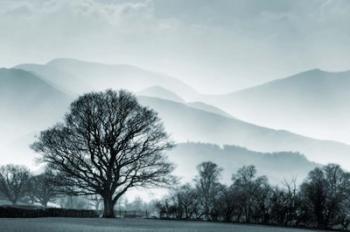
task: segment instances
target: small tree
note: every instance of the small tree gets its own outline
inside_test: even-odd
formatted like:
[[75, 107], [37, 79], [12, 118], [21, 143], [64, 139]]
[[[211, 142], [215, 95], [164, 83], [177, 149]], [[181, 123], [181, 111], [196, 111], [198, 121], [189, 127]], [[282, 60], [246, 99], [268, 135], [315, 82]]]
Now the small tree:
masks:
[[[267, 209], [266, 200], [268, 197], [271, 190], [266, 177], [264, 176], [256, 176], [257, 172], [255, 166], [242, 166], [232, 178], [234, 191], [236, 191], [238, 195], [237, 199], [240, 211], [238, 219], [239, 221], [242, 215], [245, 223], [251, 223], [253, 218], [255, 218], [255, 220], [260, 217], [265, 221], [264, 216]], [[263, 215], [256, 215], [261, 214]]]
[[215, 198], [218, 197], [218, 194], [221, 189], [221, 183], [220, 185], [219, 180], [222, 170], [222, 169], [218, 167], [216, 163], [210, 162], [203, 162], [196, 167], [199, 173], [195, 180], [198, 193], [203, 214], [206, 220], [210, 220], [213, 219], [211, 215], [214, 208]]
[[302, 206], [301, 203], [300, 195], [297, 188], [296, 179], [292, 179], [291, 182], [284, 181], [284, 187], [277, 186], [272, 189], [272, 194], [270, 198], [270, 207], [271, 209], [270, 218], [272, 222], [281, 225], [288, 226], [299, 225], [300, 222], [307, 219]]
[[32, 177], [31, 180], [30, 192], [31, 196], [35, 202], [39, 202], [42, 206], [47, 207], [48, 202], [57, 198], [62, 191], [60, 190], [60, 186], [57, 184], [61, 182], [60, 178], [62, 177], [55, 174], [51, 171], [47, 169], [46, 169], [44, 173]]
[[237, 199], [238, 199], [237, 194], [232, 186], [224, 186], [223, 184], [221, 192], [220, 193], [217, 206], [216, 206], [219, 210], [219, 215], [221, 216], [222, 220], [226, 222], [230, 222], [234, 221], [234, 217], [236, 208], [238, 208], [238, 204]]
[[174, 196], [176, 199], [183, 215], [182, 216], [181, 218], [190, 219], [198, 212], [198, 203], [199, 205], [198, 198], [198, 194], [195, 188], [194, 188], [189, 184], [185, 184], [175, 191]]
[[329, 164], [320, 168], [316, 168], [309, 173], [308, 177], [301, 187], [301, 195], [304, 204], [308, 210], [309, 216], [312, 222], [315, 223], [318, 228], [330, 228], [334, 225], [343, 224], [348, 215], [345, 214], [348, 213], [344, 211], [344, 206], [348, 208], [348, 203], [350, 191], [350, 174], [341, 169], [340, 165], [333, 164]]
[[19, 200], [25, 196], [29, 189], [30, 172], [29, 171], [26, 167], [17, 165], [13, 165], [9, 164], [10, 165], [1, 166], [0, 169], [0, 191], [5, 197], [8, 200], [14, 205], [16, 205]]
[[64, 123], [56, 125], [52, 128], [42, 132], [37, 142], [32, 145], [34, 150], [43, 154], [43, 160], [52, 168], [60, 172], [64, 175], [71, 192], [88, 195], [97, 194], [103, 198], [104, 206], [103, 217], [114, 217], [114, 206], [118, 200], [128, 189], [139, 186], [159, 185], [170, 184], [174, 179], [170, 174], [174, 166], [166, 160], [163, 151], [172, 147], [172, 144], [168, 141], [168, 137], [156, 112], [139, 104], [134, 96], [128, 92], [122, 90], [117, 92], [109, 90], [104, 92], [94, 92], [83, 95], [71, 104], [70, 111], [65, 117]]

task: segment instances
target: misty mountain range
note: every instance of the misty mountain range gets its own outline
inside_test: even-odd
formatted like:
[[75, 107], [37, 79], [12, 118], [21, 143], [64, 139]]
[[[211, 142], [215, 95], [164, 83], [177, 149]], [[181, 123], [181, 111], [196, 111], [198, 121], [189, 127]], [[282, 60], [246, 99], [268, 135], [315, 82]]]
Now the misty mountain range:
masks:
[[349, 130], [350, 132], [350, 90], [350, 71], [344, 72], [327, 72], [317, 69], [301, 73], [282, 79], [277, 80], [251, 88], [223, 95], [204, 97], [208, 103], [213, 103], [238, 117], [257, 124], [273, 128], [283, 128], [301, 134], [313, 137], [336, 140], [343, 142], [350, 143]]
[[[187, 159], [192, 171], [196, 164], [206, 159], [211, 160], [228, 169], [236, 169], [239, 165], [252, 163], [261, 169], [261, 173], [269, 176], [277, 183], [279, 175], [285, 177], [289, 174], [301, 173], [301, 178], [317, 164], [307, 160], [321, 163], [336, 162], [349, 169], [350, 153], [350, 145], [338, 142], [316, 139], [300, 135], [303, 128], [307, 136], [314, 131], [333, 131], [340, 136], [339, 126], [332, 123], [343, 117], [343, 121], [339, 121], [346, 129], [345, 115], [349, 112], [346, 106], [350, 93], [345, 92], [350, 86], [350, 73], [328, 73], [318, 70], [314, 70], [252, 88], [224, 95], [202, 95], [189, 86], [173, 77], [127, 65], [109, 65], [66, 59], [57, 59], [43, 65], [33, 64], [18, 65], [14, 69], [0, 69], [0, 106], [1, 120], [0, 125], [3, 151], [10, 152], [17, 149], [16, 156], [21, 157], [24, 163], [29, 162], [34, 156], [27, 146], [33, 139], [33, 135], [59, 121], [67, 110], [70, 102], [77, 96], [85, 91], [125, 88], [137, 93], [140, 102], [153, 108], [158, 112], [173, 140], [178, 143], [191, 142], [202, 142], [216, 145], [182, 144], [169, 153], [171, 157], [177, 157], [175, 161], [180, 169], [186, 171], [181, 167], [186, 167]], [[281, 128], [299, 132], [297, 134], [284, 130], [270, 129], [264, 125], [269, 125], [273, 128]], [[253, 152], [234, 146], [245, 147], [259, 152]], [[226, 145], [232, 146], [221, 149], [218, 145]], [[272, 156], [265, 154], [279, 151]], [[290, 154], [298, 158], [292, 160]], [[301, 152], [304, 156], [292, 152]], [[243, 162], [244, 157], [248, 158]]]
[[122, 88], [134, 91], [142, 91], [147, 87], [156, 86], [160, 86], [178, 94], [184, 98], [192, 98], [197, 95], [196, 91], [189, 86], [173, 77], [151, 71], [146, 70], [130, 65], [109, 65], [89, 62], [85, 62], [71, 59], [55, 59], [44, 65], [32, 64], [26, 64], [15, 66], [17, 68], [29, 71], [37, 75], [44, 80], [50, 83], [56, 88], [70, 94], [80, 94], [84, 92], [96, 90], [104, 90], [108, 88]]

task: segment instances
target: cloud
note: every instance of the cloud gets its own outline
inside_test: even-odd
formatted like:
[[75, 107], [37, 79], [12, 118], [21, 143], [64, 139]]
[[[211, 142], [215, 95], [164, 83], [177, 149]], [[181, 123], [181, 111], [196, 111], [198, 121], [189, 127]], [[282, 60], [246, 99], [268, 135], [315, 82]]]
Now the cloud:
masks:
[[0, 63], [9, 66], [24, 62], [44, 62], [57, 57], [70, 57], [112, 63], [129, 63], [175, 75], [204, 92], [219, 92], [228, 91], [249, 86], [310, 68], [321, 68], [331, 70], [350, 69], [350, 47], [349, 42], [350, 1], [344, 0], [329, 1], [325, 0], [290, 0], [286, 1], [274, 0], [266, 1], [252, 0], [137, 0], [4, 0], [0, 2]]

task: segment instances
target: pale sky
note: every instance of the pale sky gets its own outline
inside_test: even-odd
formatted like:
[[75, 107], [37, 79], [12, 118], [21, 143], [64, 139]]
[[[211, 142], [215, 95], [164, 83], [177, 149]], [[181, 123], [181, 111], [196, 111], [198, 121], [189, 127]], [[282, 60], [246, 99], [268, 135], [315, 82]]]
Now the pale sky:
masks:
[[219, 93], [228, 92], [292, 74], [309, 69], [318, 68], [333, 71], [350, 69], [350, 1], [346, 0], [207, 0], [0, 0], [0, 66], [12, 66], [22, 63], [45, 62], [58, 57], [64, 57], [109, 63], [120, 63], [133, 64], [145, 68], [166, 73], [178, 78], [204, 93]]

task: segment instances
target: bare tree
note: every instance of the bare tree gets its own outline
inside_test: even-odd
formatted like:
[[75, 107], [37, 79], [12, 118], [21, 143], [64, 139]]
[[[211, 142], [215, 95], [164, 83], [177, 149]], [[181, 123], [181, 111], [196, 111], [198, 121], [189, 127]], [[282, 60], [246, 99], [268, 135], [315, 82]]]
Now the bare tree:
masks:
[[252, 221], [253, 217], [257, 217], [256, 213], [257, 214], [265, 214], [267, 206], [265, 204], [267, 198], [270, 191], [270, 187], [267, 178], [264, 176], [256, 176], [257, 172], [255, 166], [249, 165], [251, 166], [244, 166], [238, 170], [236, 174], [234, 174], [232, 178], [234, 191], [236, 191], [238, 195], [238, 200], [240, 211], [238, 219], [239, 221], [242, 216], [244, 217], [244, 222], [249, 223]]
[[189, 184], [185, 184], [179, 188], [175, 194], [174, 194], [176, 198], [178, 203], [182, 210], [183, 216], [186, 219], [191, 219], [198, 211], [198, 203], [199, 205], [198, 198], [198, 194], [196, 190]]
[[220, 194], [217, 206], [218, 207], [223, 219], [225, 222], [229, 222], [233, 221], [234, 214], [237, 207], [238, 202], [236, 201], [237, 197], [238, 199], [237, 194], [232, 186], [226, 187], [228, 186], [222, 186], [222, 191], [221, 189]]
[[42, 132], [37, 142], [32, 145], [34, 150], [43, 154], [43, 160], [52, 168], [64, 174], [72, 192], [85, 195], [98, 194], [104, 199], [104, 210], [103, 217], [114, 217], [114, 206], [120, 197], [130, 188], [138, 186], [161, 185], [170, 184], [174, 179], [170, 174], [173, 169], [173, 165], [169, 163], [163, 153], [167, 149], [172, 148], [172, 143], [169, 142], [168, 137], [156, 112], [139, 104], [134, 96], [128, 92], [122, 90], [117, 92], [110, 90], [103, 92], [94, 92], [83, 95], [71, 104], [70, 111], [65, 117], [64, 123], [56, 125], [52, 128]]
[[[193, 218], [198, 215], [199, 211], [199, 202], [200, 204], [198, 197], [197, 189], [192, 187], [189, 183], [184, 185], [177, 187], [179, 188], [174, 188], [171, 194], [168, 196], [167, 201], [163, 202], [163, 208], [159, 208], [162, 209], [173, 210], [173, 211], [175, 218], [180, 219], [189, 219]], [[165, 203], [169, 204], [171, 206], [166, 208], [166, 207]]]
[[28, 169], [23, 166], [8, 164], [10, 165], [1, 166], [0, 169], [0, 191], [5, 197], [8, 200], [14, 205], [16, 205], [19, 200], [25, 196], [29, 189], [29, 187], [30, 173]]
[[47, 207], [48, 202], [58, 197], [62, 192], [59, 185], [57, 184], [61, 182], [60, 178], [64, 178], [62, 175], [62, 177], [54, 173], [50, 170], [46, 169], [44, 173], [34, 176], [31, 179], [30, 188], [30, 192], [32, 199], [33, 197], [34, 202], [39, 202], [42, 206]]
[[222, 168], [219, 168], [216, 163], [210, 162], [203, 162], [197, 166], [197, 171], [198, 169], [199, 174], [196, 178], [196, 187], [198, 191], [199, 197], [201, 203], [202, 211], [206, 220], [210, 220], [211, 212], [214, 207], [215, 197], [218, 197], [218, 193], [221, 187], [219, 180], [222, 170]]
[[309, 173], [308, 177], [301, 187], [301, 195], [304, 203], [307, 207], [310, 218], [316, 224], [318, 228], [327, 229], [339, 223], [339, 219], [349, 215], [342, 215], [344, 206], [348, 206], [348, 202], [350, 190], [350, 174], [344, 171], [339, 165], [333, 164], [329, 164], [320, 168], [316, 168]]

